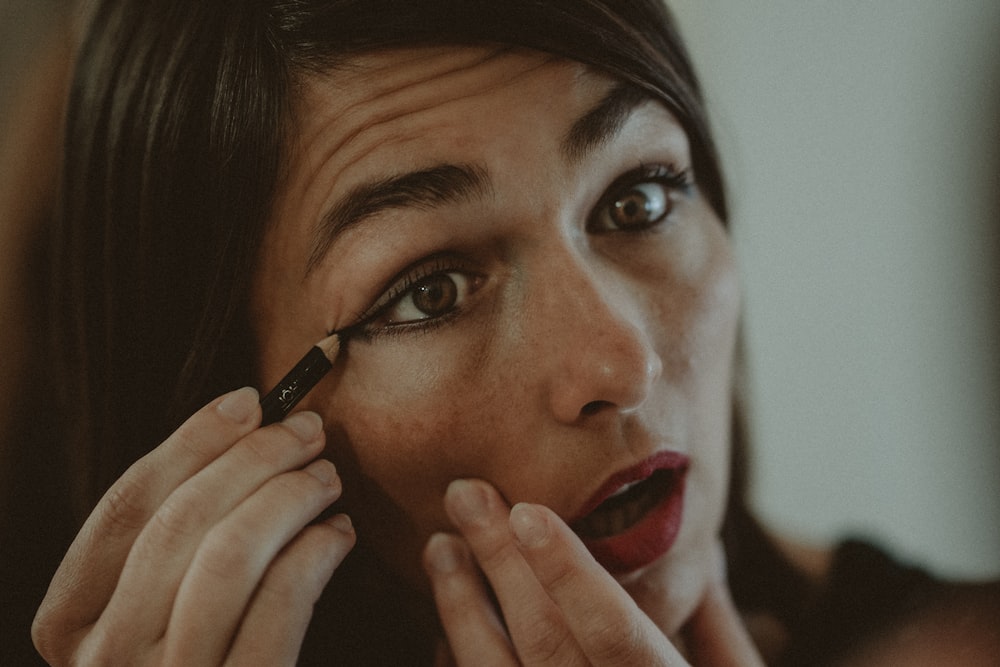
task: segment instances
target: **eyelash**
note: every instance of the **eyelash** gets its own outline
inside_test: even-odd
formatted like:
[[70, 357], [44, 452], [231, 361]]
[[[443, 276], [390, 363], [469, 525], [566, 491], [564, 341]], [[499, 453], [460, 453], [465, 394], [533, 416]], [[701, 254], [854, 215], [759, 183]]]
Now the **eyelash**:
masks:
[[[355, 319], [356, 323], [342, 330], [342, 334], [368, 341], [385, 336], [414, 332], [427, 332], [449, 322], [464, 311], [463, 307], [457, 307], [443, 315], [378, 327], [371, 326], [376, 319], [385, 314], [407, 295], [411, 289], [425, 279], [434, 275], [456, 272], [478, 277], [467, 263], [449, 252], [426, 258], [407, 268], [395, 277], [379, 299]], [[594, 219], [605, 212], [608, 207], [621, 198], [623, 192], [645, 183], [658, 183], [669, 191], [689, 195], [694, 183], [689, 169], [678, 169], [673, 165], [641, 165], [637, 168], [624, 174], [610, 184], [596, 206], [587, 223], [589, 229]], [[647, 233], [659, 224], [661, 220], [649, 226], [635, 230], [617, 230], [633, 234]], [[608, 233], [602, 230], [593, 233]], [[669, 209], [665, 216], [671, 215]]]
[[435, 275], [457, 272], [469, 274], [478, 277], [466, 261], [449, 253], [436, 255], [422, 260], [406, 269], [395, 277], [379, 299], [358, 317], [355, 324], [342, 331], [348, 332], [351, 337], [368, 341], [385, 336], [413, 332], [425, 332], [447, 323], [463, 311], [463, 307], [458, 307], [440, 316], [372, 328], [372, 323], [391, 309], [409, 293], [411, 289], [425, 279]]
[[625, 186], [638, 184], [644, 182], [657, 182], [670, 189], [679, 191], [686, 195], [689, 194], [694, 185], [693, 175], [690, 168], [679, 169], [675, 164], [659, 164], [647, 165], [640, 163], [639, 167], [619, 178], [609, 187], [609, 191]]
[[668, 208], [663, 218], [655, 221], [650, 225], [636, 229], [621, 228], [609, 230], [599, 228], [598, 219], [616, 202], [622, 198], [622, 194], [643, 184], [654, 183], [661, 185], [670, 193], [679, 193], [686, 197], [691, 195], [695, 184], [690, 168], [680, 169], [673, 164], [658, 164], [648, 165], [640, 163], [639, 167], [628, 172], [619, 177], [609, 185], [587, 221], [587, 230], [596, 234], [609, 233], [613, 231], [635, 234], [649, 233], [671, 215], [674, 202], [668, 197]]

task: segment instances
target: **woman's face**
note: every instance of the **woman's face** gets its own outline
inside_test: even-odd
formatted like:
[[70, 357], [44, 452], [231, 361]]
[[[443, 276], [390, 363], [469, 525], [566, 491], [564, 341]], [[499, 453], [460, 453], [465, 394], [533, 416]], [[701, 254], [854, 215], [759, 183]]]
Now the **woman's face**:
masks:
[[[544, 503], [573, 524], [594, 552], [654, 617], [676, 627], [702, 589], [723, 511], [727, 483], [731, 371], [739, 298], [734, 262], [723, 226], [698, 188], [685, 133], [666, 108], [581, 65], [537, 53], [473, 48], [427, 48], [358, 57], [350, 66], [306, 82], [299, 95], [289, 168], [262, 251], [253, 296], [261, 386], [272, 386], [317, 340], [360, 319], [369, 322], [345, 346], [334, 370], [303, 402], [325, 418], [330, 452], [345, 481], [344, 500], [359, 532], [388, 566], [420, 584], [420, 553], [431, 532], [451, 529], [441, 501], [451, 480], [478, 477], [491, 482], [508, 501]], [[593, 510], [595, 504], [637, 480], [630, 492]]]

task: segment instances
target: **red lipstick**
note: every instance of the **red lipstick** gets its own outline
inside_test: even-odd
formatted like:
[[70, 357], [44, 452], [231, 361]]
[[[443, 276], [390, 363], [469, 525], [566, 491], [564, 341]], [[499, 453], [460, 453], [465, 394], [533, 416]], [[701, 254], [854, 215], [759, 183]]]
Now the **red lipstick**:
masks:
[[623, 574], [637, 570], [657, 560], [668, 552], [676, 540], [682, 524], [685, 480], [690, 458], [678, 452], [662, 451], [636, 465], [612, 475], [587, 502], [570, 526], [579, 535], [595, 558], [611, 573]]

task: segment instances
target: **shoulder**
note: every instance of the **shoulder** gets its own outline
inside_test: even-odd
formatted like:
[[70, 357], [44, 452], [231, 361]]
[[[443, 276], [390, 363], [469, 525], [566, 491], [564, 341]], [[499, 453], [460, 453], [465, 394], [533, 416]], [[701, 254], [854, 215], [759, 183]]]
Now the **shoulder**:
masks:
[[873, 544], [858, 540], [846, 540], [831, 550], [813, 549], [778, 539], [778, 543], [785, 554], [814, 584], [815, 596], [806, 607], [807, 612], [788, 629], [788, 640], [781, 665], [939, 665], [983, 665], [984, 657], [1000, 655], [1000, 582], [962, 583], [943, 580], [922, 569], [900, 561]]
[[975, 584], [942, 584], [935, 598], [925, 607], [903, 617], [879, 635], [856, 649], [844, 665], [873, 667], [896, 665], [951, 665], [957, 667], [996, 664], [1000, 655], [1000, 581]]

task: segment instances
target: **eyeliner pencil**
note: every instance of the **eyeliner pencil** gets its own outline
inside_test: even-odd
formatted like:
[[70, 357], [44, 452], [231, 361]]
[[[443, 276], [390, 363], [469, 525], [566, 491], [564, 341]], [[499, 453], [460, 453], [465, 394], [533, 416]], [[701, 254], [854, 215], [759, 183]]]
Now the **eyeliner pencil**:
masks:
[[267, 395], [261, 399], [262, 417], [262, 426], [277, 422], [283, 419], [325, 375], [331, 368], [339, 352], [341, 344], [341, 332], [337, 331], [316, 344]]

